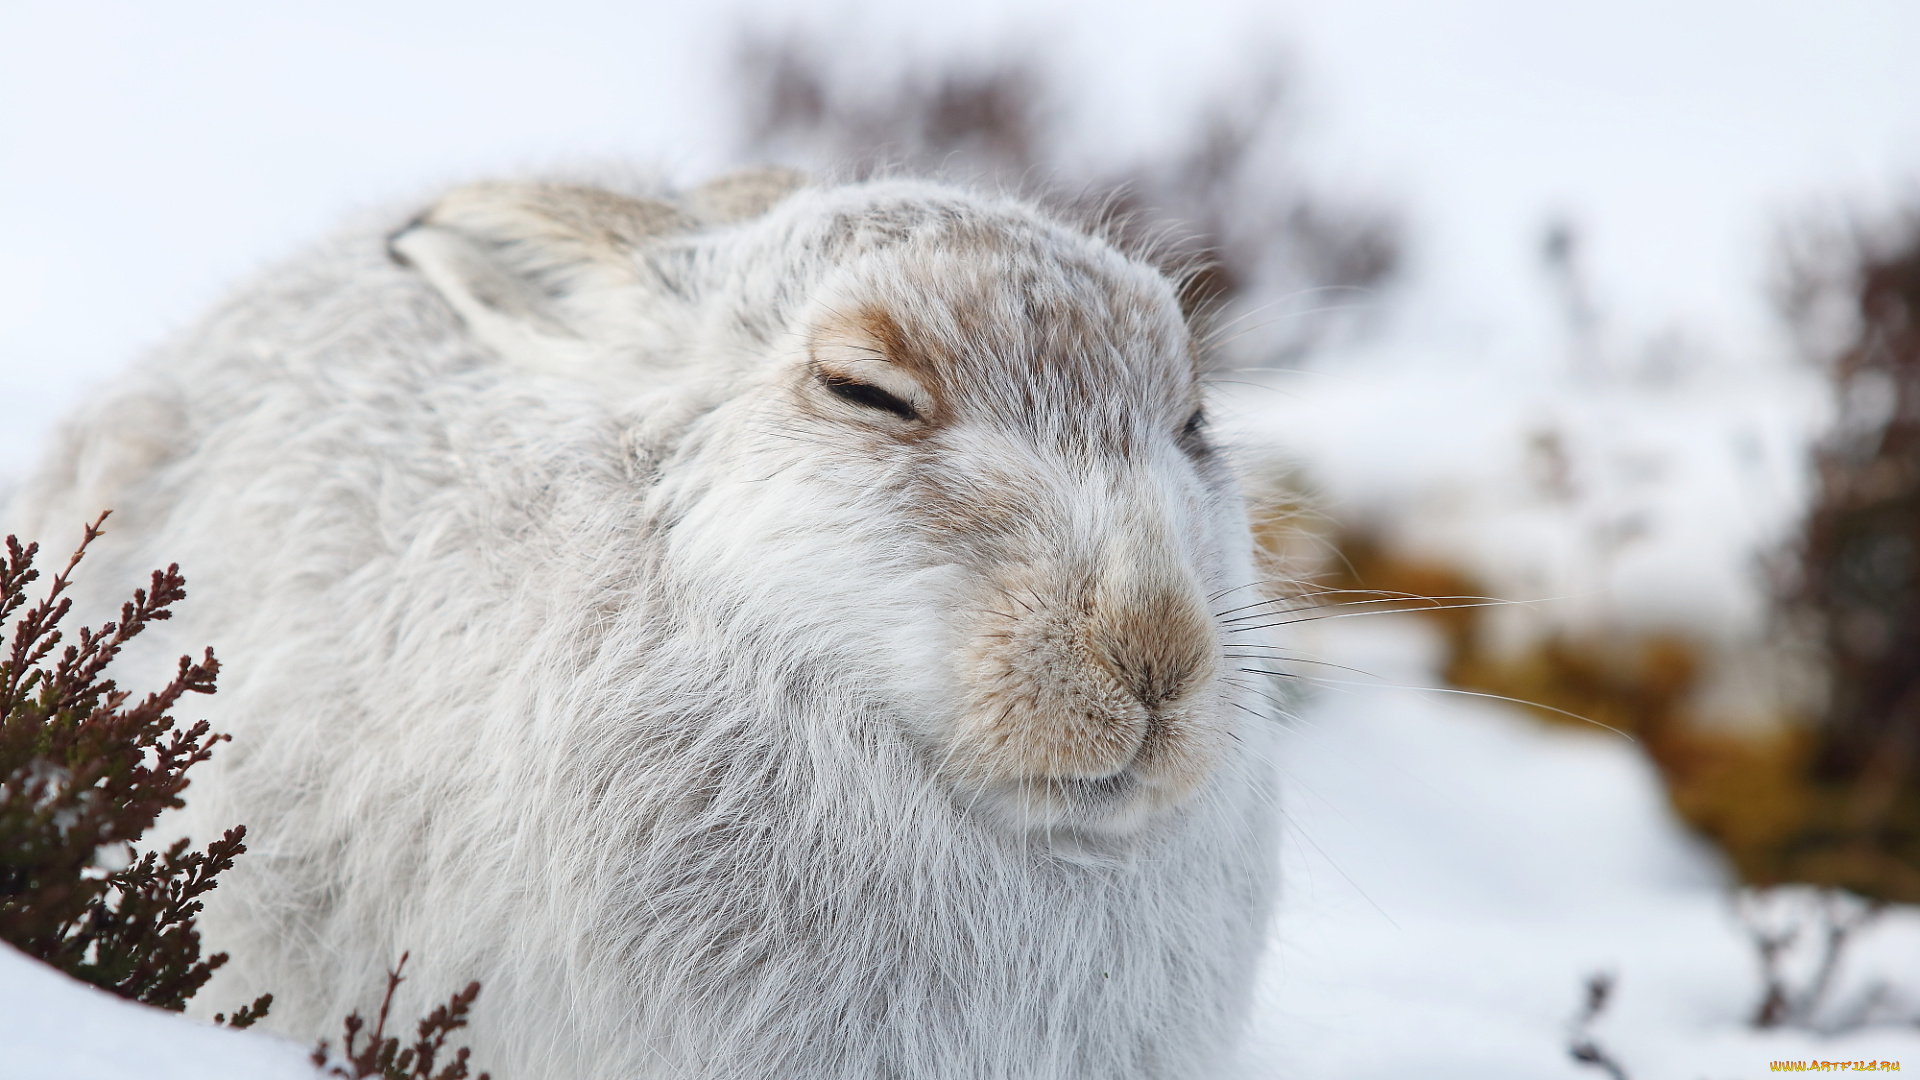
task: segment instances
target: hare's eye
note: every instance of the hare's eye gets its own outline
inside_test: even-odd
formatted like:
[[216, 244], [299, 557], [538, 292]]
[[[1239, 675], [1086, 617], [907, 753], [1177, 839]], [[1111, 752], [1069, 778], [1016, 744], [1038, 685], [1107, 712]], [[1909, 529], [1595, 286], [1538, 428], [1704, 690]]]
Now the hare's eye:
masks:
[[860, 382], [845, 376], [829, 374], [822, 376], [822, 381], [829, 391], [844, 400], [859, 405], [888, 412], [907, 420], [916, 420], [920, 418], [916, 409], [908, 402], [874, 385]]
[[1203, 409], [1196, 409], [1188, 418], [1177, 436], [1177, 441], [1187, 455], [1197, 461], [1211, 457], [1212, 451], [1206, 440], [1207, 420]]
[[1180, 437], [1184, 440], [1193, 440], [1199, 438], [1205, 426], [1206, 420], [1203, 409], [1196, 409], [1187, 420], [1180, 432]]

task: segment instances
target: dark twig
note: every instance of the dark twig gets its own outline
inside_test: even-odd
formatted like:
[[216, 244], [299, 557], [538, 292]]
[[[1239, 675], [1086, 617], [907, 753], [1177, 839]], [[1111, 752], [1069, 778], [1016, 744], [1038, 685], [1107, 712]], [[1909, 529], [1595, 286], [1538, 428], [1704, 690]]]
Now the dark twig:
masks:
[[[364, 1046], [355, 1047], [366, 1024], [357, 1011], [345, 1019], [342, 1046], [343, 1063], [334, 1061], [326, 1041], [322, 1041], [310, 1057], [316, 1066], [326, 1068], [331, 1075], [349, 1080], [466, 1080], [470, 1051], [462, 1046], [437, 1074], [433, 1067], [444, 1051], [449, 1034], [468, 1025], [467, 1016], [481, 989], [476, 980], [418, 1022], [416, 1042], [403, 1048], [399, 1038], [384, 1035], [395, 992], [404, 980], [402, 973], [409, 954], [403, 953], [398, 963], [388, 972], [387, 985], [375, 1022]], [[481, 1072], [476, 1080], [489, 1080], [489, 1075]]]
[[[1744, 892], [1736, 901], [1736, 912], [1745, 927], [1759, 959], [1763, 993], [1750, 1022], [1756, 1028], [1792, 1026], [1834, 1032], [1861, 1026], [1885, 995], [1885, 987], [1870, 987], [1864, 996], [1829, 1025], [1818, 1025], [1818, 1017], [1831, 993], [1850, 942], [1886, 908], [1882, 900], [1860, 900], [1836, 889], [1818, 889], [1809, 910], [1802, 917], [1789, 913], [1785, 919], [1769, 921], [1761, 908], [1779, 905], [1783, 894], [1764, 889]], [[1795, 990], [1785, 972], [1785, 962], [1810, 920], [1817, 922], [1819, 957], [1805, 985]]]
[[1623, 1066], [1602, 1047], [1592, 1033], [1592, 1027], [1608, 1004], [1614, 985], [1614, 978], [1610, 973], [1598, 972], [1588, 976], [1583, 1007], [1573, 1023], [1569, 1046], [1570, 1056], [1578, 1062], [1602, 1069], [1614, 1080], [1628, 1080], [1628, 1076]]

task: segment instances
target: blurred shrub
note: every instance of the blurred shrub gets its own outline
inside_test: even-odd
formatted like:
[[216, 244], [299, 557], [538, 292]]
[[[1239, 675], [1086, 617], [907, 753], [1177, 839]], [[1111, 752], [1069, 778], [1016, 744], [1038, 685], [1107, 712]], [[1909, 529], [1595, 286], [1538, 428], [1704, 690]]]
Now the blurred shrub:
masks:
[[1243, 364], [1273, 365], [1299, 358], [1333, 332], [1356, 325], [1369, 297], [1392, 277], [1400, 261], [1399, 224], [1380, 208], [1337, 199], [1311, 185], [1287, 153], [1290, 140], [1280, 81], [1268, 74], [1250, 74], [1229, 85], [1189, 123], [1184, 139], [1164, 154], [1118, 162], [1089, 163], [1068, 153], [1077, 133], [1070, 111], [1041, 66], [1027, 59], [909, 65], [891, 72], [876, 63], [846, 64], [820, 42], [792, 36], [748, 39], [740, 53], [744, 153], [752, 157], [861, 176], [897, 169], [998, 184], [1088, 217], [1129, 249], [1143, 253], [1183, 280], [1183, 305], [1223, 326], [1238, 319], [1228, 351]]
[[1812, 881], [1827, 881], [1887, 899], [1920, 901], [1920, 681], [1920, 216], [1887, 224], [1831, 231], [1797, 251], [1784, 300], [1803, 341], [1834, 382], [1840, 409], [1835, 429], [1816, 452], [1818, 488], [1781, 586], [1788, 618], [1816, 642], [1829, 672], [1828, 703], [1816, 722], [1807, 768], [1822, 805], [1792, 842], [1790, 855]]

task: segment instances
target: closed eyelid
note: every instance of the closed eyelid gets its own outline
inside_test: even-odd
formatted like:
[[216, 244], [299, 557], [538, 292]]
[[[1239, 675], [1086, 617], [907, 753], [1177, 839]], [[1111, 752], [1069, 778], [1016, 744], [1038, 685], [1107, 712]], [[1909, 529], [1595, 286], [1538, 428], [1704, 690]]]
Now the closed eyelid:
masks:
[[[909, 419], [926, 419], [935, 411], [933, 396], [913, 374], [887, 359], [878, 349], [838, 343], [813, 349], [809, 365], [814, 377], [837, 396], [854, 403], [887, 410]], [[871, 391], [854, 390], [853, 386], [868, 387]]]
[[850, 376], [823, 371], [819, 376], [822, 383], [837, 397], [854, 404], [891, 413], [905, 420], [922, 420], [920, 412], [909, 402], [879, 386], [858, 380]]

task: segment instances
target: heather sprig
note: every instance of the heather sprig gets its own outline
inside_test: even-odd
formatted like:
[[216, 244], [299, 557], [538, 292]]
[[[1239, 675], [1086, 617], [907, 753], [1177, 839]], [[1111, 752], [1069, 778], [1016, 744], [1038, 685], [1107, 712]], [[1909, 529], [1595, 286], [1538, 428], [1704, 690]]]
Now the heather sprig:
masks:
[[[363, 1046], [355, 1046], [367, 1023], [357, 1011], [346, 1018], [342, 1049], [343, 1060], [336, 1063], [330, 1055], [327, 1042], [322, 1041], [312, 1055], [312, 1061], [335, 1076], [355, 1080], [467, 1080], [470, 1050], [462, 1046], [437, 1074], [432, 1069], [444, 1050], [449, 1034], [467, 1025], [467, 1015], [481, 988], [477, 980], [452, 996], [447, 1004], [439, 1006], [417, 1024], [417, 1040], [405, 1048], [398, 1037], [384, 1035], [395, 991], [404, 980], [402, 973], [409, 954], [403, 953], [395, 967], [389, 970], [387, 986], [374, 1025]], [[474, 1080], [490, 1080], [489, 1074], [482, 1072]]]
[[[40, 579], [37, 548], [9, 535], [0, 569], [0, 630], [6, 631], [0, 669], [0, 939], [64, 971], [129, 999], [178, 1011], [227, 959], [224, 952], [202, 959], [195, 918], [217, 878], [244, 850], [245, 827], [236, 827], [202, 851], [190, 851], [186, 839], [132, 860], [132, 849], [164, 810], [181, 807], [188, 772], [228, 736], [212, 733], [205, 719], [178, 729], [171, 711], [187, 693], [213, 694], [219, 669], [210, 648], [199, 662], [182, 656], [170, 683], [139, 698], [104, 675], [122, 649], [187, 595], [177, 564], [153, 573], [148, 588], [135, 590], [116, 621], [78, 630], [69, 642], [61, 624], [71, 612], [70, 577], [102, 530], [103, 513], [36, 603], [29, 604], [28, 588]], [[265, 998], [234, 1014], [240, 1027], [265, 1014]]]

